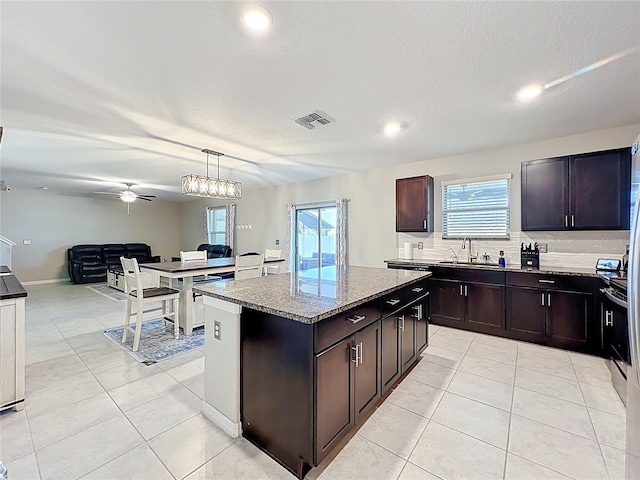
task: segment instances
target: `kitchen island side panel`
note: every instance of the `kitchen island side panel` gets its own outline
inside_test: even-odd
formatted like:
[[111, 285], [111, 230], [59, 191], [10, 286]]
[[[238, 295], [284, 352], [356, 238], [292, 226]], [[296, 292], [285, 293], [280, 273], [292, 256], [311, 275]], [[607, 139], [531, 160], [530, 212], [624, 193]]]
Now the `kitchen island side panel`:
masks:
[[313, 325], [299, 322], [244, 307], [241, 318], [241, 418], [243, 435], [270, 453], [295, 473], [300, 469], [300, 458], [305, 462], [305, 468], [313, 464], [314, 373], [313, 368]]

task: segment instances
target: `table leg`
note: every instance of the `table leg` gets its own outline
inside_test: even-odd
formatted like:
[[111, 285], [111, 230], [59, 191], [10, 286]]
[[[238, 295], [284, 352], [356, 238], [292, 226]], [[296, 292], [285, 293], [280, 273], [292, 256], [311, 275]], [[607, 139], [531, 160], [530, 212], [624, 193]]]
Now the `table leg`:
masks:
[[193, 319], [194, 303], [192, 286], [193, 288], [193, 277], [186, 277], [182, 279], [182, 286], [180, 298], [179, 316], [182, 321], [185, 336], [186, 335], [191, 335], [193, 330], [194, 318]]

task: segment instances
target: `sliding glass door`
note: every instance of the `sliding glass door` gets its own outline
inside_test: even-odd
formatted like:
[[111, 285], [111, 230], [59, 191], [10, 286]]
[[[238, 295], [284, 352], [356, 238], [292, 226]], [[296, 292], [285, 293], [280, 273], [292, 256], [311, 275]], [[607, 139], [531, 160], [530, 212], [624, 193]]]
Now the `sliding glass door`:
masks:
[[324, 206], [302, 207], [296, 209], [296, 236], [295, 240], [296, 262], [296, 268], [301, 271], [327, 266], [336, 265], [336, 204]]

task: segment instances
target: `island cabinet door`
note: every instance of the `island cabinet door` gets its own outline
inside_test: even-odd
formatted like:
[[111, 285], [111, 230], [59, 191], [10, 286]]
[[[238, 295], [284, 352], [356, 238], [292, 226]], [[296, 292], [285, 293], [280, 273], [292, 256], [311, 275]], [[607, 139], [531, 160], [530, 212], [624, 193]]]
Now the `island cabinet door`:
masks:
[[315, 424], [316, 434], [316, 466], [351, 428], [354, 423], [354, 413], [353, 396], [356, 346], [354, 336], [351, 336], [316, 356], [316, 420]]
[[355, 384], [354, 392], [355, 396], [356, 422], [359, 416], [365, 413], [374, 405], [381, 395], [380, 359], [381, 355], [381, 324], [379, 321], [357, 333], [355, 337], [356, 352], [355, 374], [354, 372]]
[[427, 296], [416, 305], [412, 306], [412, 315], [414, 316], [416, 323], [416, 344], [417, 356], [425, 350], [428, 345], [428, 331], [429, 309], [429, 293]]
[[411, 307], [407, 307], [401, 311], [398, 319], [401, 339], [401, 361], [402, 373], [409, 368], [415, 360], [417, 356], [416, 343], [416, 321], [415, 310]]
[[382, 385], [383, 393], [398, 379], [401, 373], [399, 328], [399, 319], [397, 315], [392, 315], [381, 320], [382, 330], [381, 363]]

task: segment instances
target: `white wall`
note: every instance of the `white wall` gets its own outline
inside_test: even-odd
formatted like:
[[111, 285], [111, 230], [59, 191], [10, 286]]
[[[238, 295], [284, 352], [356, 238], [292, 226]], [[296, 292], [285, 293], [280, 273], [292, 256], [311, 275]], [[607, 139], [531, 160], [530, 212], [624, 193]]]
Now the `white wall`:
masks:
[[[629, 146], [640, 132], [640, 125], [626, 127], [584, 134], [452, 157], [427, 160], [386, 168], [312, 181], [246, 192], [243, 199], [237, 201], [237, 224], [252, 224], [252, 230], [236, 230], [237, 251], [262, 251], [266, 248], [280, 248], [284, 246], [287, 232], [287, 218], [286, 205], [330, 200], [341, 197], [349, 198], [349, 264], [384, 267], [383, 260], [398, 257], [398, 248], [404, 240], [421, 241], [436, 243], [438, 234], [407, 235], [395, 233], [395, 179], [427, 174], [435, 178], [435, 230], [441, 230], [441, 181], [506, 173], [513, 173], [511, 193], [511, 226], [515, 241], [520, 240], [520, 166], [522, 161]], [[559, 248], [579, 252], [593, 250], [601, 243], [614, 245], [616, 255], [623, 246], [627, 232], [567, 232], [560, 234], [536, 234], [536, 242], [545, 238], [567, 240]], [[203, 238], [204, 206], [225, 204], [224, 202], [199, 200], [182, 205], [183, 248], [197, 247], [195, 239]], [[496, 244], [490, 248], [494, 258], [501, 247]], [[275, 239], [280, 239], [280, 247], [276, 247]], [[402, 142], [402, 137], [391, 141]]]
[[[63, 278], [68, 278], [66, 262], [66, 251], [70, 246], [81, 244], [124, 243], [137, 242], [150, 244], [153, 254], [169, 258], [178, 254], [180, 249], [180, 207], [179, 203], [162, 201], [146, 202], [137, 201], [131, 204], [131, 214], [127, 214], [126, 204], [116, 199], [100, 199], [66, 195], [48, 191], [29, 189], [14, 188], [0, 194], [0, 234], [18, 243], [13, 249], [13, 271], [22, 282]], [[32, 245], [22, 245], [25, 239], [31, 239]]]

